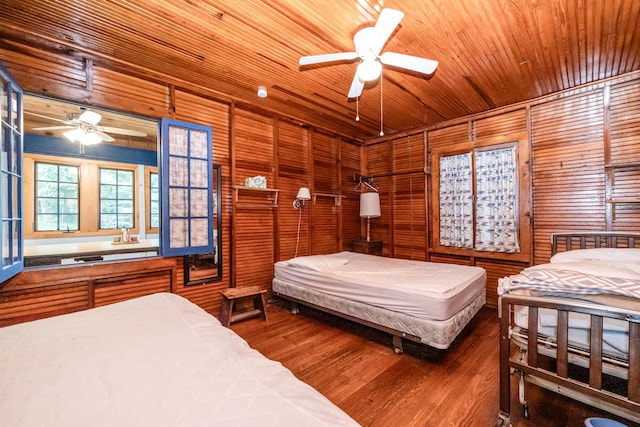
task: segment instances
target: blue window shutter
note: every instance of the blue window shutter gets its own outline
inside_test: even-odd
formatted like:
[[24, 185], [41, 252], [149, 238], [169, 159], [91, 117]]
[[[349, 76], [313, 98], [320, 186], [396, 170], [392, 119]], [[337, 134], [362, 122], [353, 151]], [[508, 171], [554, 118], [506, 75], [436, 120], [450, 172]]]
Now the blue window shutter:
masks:
[[161, 119], [161, 141], [160, 158], [162, 220], [160, 229], [161, 237], [160, 252], [162, 256], [177, 256], [209, 253], [213, 252], [213, 207], [212, 178], [213, 174], [212, 155], [212, 131], [211, 127], [169, 119]]
[[22, 100], [23, 91], [6, 69], [0, 63], [0, 132], [2, 156], [0, 167], [0, 273], [0, 282], [6, 280], [22, 271], [24, 267], [24, 258], [23, 247], [24, 243], [23, 212], [23, 122]]

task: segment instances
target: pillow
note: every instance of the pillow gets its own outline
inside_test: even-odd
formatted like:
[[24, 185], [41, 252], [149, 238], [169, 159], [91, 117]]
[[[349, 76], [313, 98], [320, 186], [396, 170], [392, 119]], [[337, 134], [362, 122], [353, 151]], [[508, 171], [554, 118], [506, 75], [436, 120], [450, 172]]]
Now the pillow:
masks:
[[555, 263], [579, 261], [590, 260], [613, 261], [627, 263], [640, 263], [640, 249], [628, 248], [593, 248], [591, 249], [583, 249], [557, 253], [551, 257], [550, 263]]
[[591, 260], [585, 260], [581, 261], [575, 261], [559, 262], [551, 264], [540, 264], [535, 266], [527, 267], [523, 272], [538, 270], [549, 270], [572, 271], [584, 274], [612, 278], [622, 278], [640, 282], [640, 268], [634, 263], [624, 263], [611, 261]]
[[287, 261], [288, 264], [295, 267], [304, 268], [316, 271], [329, 271], [341, 266], [347, 264], [348, 260], [347, 258], [322, 255], [312, 255], [310, 256], [295, 257]]

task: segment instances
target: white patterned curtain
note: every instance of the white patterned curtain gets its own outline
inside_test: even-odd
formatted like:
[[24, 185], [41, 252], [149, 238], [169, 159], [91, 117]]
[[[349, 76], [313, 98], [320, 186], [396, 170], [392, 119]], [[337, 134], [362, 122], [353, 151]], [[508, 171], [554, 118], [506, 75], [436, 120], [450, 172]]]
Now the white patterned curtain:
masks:
[[439, 179], [440, 217], [440, 244], [446, 246], [473, 248], [473, 208], [472, 175], [471, 153], [457, 155], [441, 157], [439, 164], [440, 175]]
[[517, 225], [518, 187], [516, 150], [514, 146], [508, 148], [486, 151], [479, 151], [475, 152], [476, 200], [476, 218], [475, 249], [484, 251], [505, 252], [511, 253], [519, 252]]

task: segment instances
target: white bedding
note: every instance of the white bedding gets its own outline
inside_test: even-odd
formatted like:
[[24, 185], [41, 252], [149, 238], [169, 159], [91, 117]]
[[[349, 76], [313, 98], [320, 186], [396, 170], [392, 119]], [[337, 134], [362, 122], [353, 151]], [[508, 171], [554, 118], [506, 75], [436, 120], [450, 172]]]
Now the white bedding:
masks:
[[231, 330], [223, 327], [215, 318], [185, 299], [173, 294], [161, 293], [81, 312], [0, 328], [0, 426], [137, 426], [357, 426], [349, 416], [311, 387], [295, 378], [293, 374], [279, 363], [265, 358]]
[[[499, 280], [498, 292], [502, 295], [508, 293], [530, 295], [541, 297], [567, 298], [589, 302], [601, 303], [605, 300], [612, 304], [619, 303], [619, 307], [640, 311], [640, 266], [637, 262], [640, 249], [600, 248], [570, 251], [555, 255], [549, 264], [542, 264], [527, 268], [519, 274]], [[603, 349], [605, 353], [625, 358], [629, 346], [627, 322], [614, 319], [604, 318]], [[569, 343], [582, 348], [589, 348], [590, 317], [586, 314], [570, 313], [569, 320]], [[557, 311], [549, 309], [540, 309], [538, 323], [539, 333], [554, 338], [556, 337]], [[527, 328], [528, 314], [526, 308], [517, 306], [513, 317], [517, 326]]]
[[448, 320], [484, 292], [486, 280], [486, 271], [479, 267], [406, 260], [368, 255], [350, 252], [341, 252], [337, 254], [309, 256], [275, 263], [275, 279], [286, 282], [295, 283], [326, 294], [386, 309], [420, 319], [439, 320]]

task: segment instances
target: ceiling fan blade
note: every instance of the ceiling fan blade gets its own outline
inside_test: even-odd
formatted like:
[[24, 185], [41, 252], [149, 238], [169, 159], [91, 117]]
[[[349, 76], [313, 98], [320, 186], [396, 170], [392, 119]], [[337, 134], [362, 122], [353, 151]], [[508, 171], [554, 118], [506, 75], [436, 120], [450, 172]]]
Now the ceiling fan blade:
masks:
[[31, 112], [25, 111], [24, 110], [24, 114], [25, 114], [50, 120], [62, 123], [71, 124], [66, 120], [64, 120], [55, 118], [48, 116], [43, 115]]
[[105, 142], [112, 142], [116, 140], [109, 135], [105, 133], [98, 130], [93, 130], [95, 131], [91, 131], [91, 133], [94, 133], [99, 136]]
[[97, 125], [100, 121], [101, 120], [101, 116], [100, 114], [90, 110], [85, 110], [78, 118], [79, 121], [93, 125]]
[[301, 66], [315, 64], [320, 63], [342, 61], [350, 61], [358, 58], [357, 52], [342, 52], [340, 53], [336, 53], [306, 56], [300, 58], [299, 63]]
[[378, 58], [383, 64], [427, 74], [432, 74], [436, 69], [438, 65], [438, 61], [414, 56], [391, 52], [385, 52]]
[[359, 97], [362, 93], [364, 86], [365, 83], [358, 78], [357, 73], [354, 76], [350, 89], [349, 88], [348, 98], [355, 98]]
[[118, 128], [114, 127], [103, 126], [99, 126], [98, 131], [106, 132], [116, 134], [131, 136], [141, 137], [145, 137], [148, 135], [144, 132], [134, 130]]
[[375, 25], [370, 41], [369, 46], [376, 56], [379, 54], [388, 39], [404, 16], [403, 12], [394, 9], [385, 8], [382, 11]]
[[33, 128], [32, 130], [40, 131], [55, 130], [72, 129], [76, 127], [77, 126], [70, 125], [66, 125], [64, 126], [55, 126], [43, 127]]

